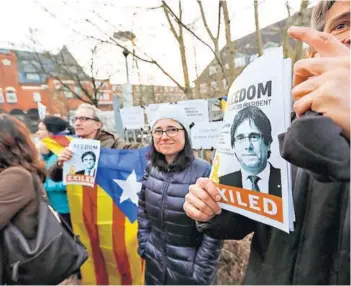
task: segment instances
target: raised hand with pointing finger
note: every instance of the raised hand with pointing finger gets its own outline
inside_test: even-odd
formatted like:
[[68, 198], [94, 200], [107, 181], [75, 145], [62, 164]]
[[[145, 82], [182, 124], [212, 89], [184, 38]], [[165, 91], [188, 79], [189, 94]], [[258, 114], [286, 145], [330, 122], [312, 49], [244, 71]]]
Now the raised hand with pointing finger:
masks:
[[[350, 52], [349, 48], [350, 42], [350, 21], [348, 13], [348, 20], [344, 19], [346, 12], [333, 19], [335, 24], [326, 26], [327, 32], [320, 32], [308, 27], [291, 27], [288, 31], [289, 35], [310, 45], [313, 51], [311, 55], [316, 57], [307, 59], [303, 59], [297, 62], [294, 67], [294, 74], [292, 95], [294, 99], [294, 109], [299, 117], [309, 110], [322, 114], [332, 119], [335, 123], [341, 127], [345, 136], [350, 138]], [[343, 4], [343, 9], [347, 9], [347, 5]], [[337, 35], [334, 31], [338, 31]]]

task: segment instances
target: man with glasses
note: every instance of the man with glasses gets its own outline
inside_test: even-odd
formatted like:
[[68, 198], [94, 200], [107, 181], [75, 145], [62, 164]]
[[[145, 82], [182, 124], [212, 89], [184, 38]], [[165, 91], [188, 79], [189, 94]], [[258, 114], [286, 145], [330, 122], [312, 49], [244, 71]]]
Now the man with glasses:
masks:
[[[78, 108], [73, 119], [75, 132], [78, 137], [86, 139], [91, 139], [100, 140], [102, 148], [123, 149], [135, 149], [141, 147], [141, 144], [137, 143], [126, 143], [124, 140], [120, 139], [118, 135], [106, 131], [102, 129], [103, 125], [100, 119], [100, 111], [94, 106], [86, 103], [82, 103]], [[72, 152], [68, 147], [63, 150], [58, 159], [57, 164], [54, 164], [48, 171], [49, 177], [54, 181], [62, 181], [63, 174], [62, 169], [63, 163], [71, 159], [72, 155]]]
[[267, 193], [281, 197], [281, 176], [280, 169], [274, 168], [268, 161], [271, 153], [270, 148], [272, 142], [271, 127], [270, 121], [260, 108], [253, 106], [248, 106], [238, 112], [233, 121], [230, 132], [231, 136], [231, 145], [235, 152], [236, 157], [241, 166], [241, 170], [223, 176], [219, 178], [221, 184]]

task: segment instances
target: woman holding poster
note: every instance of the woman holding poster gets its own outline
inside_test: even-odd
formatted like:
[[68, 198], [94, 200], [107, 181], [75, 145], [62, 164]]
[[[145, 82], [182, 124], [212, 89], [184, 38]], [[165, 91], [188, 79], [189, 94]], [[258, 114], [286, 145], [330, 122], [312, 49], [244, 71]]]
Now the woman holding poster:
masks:
[[[69, 225], [71, 225], [70, 214], [68, 202], [66, 192], [66, 188], [62, 181], [56, 182], [53, 181], [49, 178], [47, 178], [44, 185], [48, 195], [49, 201], [51, 205], [61, 216]], [[41, 139], [45, 137], [49, 137], [53, 135], [65, 132], [65, 134], [69, 135], [74, 134], [74, 131], [67, 121], [55, 116], [47, 116], [39, 123], [38, 128], [36, 135]], [[47, 149], [45, 145], [41, 142], [40, 148], [40, 152], [46, 164], [46, 168], [48, 169], [55, 164], [58, 158], [54, 153]]]
[[150, 153], [150, 164], [147, 169], [147, 174], [144, 179], [139, 197], [139, 203], [138, 222], [139, 226], [138, 235], [139, 246], [138, 253], [146, 260], [145, 284], [152, 285], [214, 284], [216, 276], [216, 266], [221, 247], [221, 241], [200, 233], [196, 228], [195, 222], [187, 217], [183, 209], [186, 194], [190, 185], [196, 182], [197, 178], [203, 176], [207, 177], [210, 173], [210, 165], [205, 161], [194, 158], [190, 141], [184, 108], [180, 106], [161, 106], [157, 111], [152, 124], [152, 147]]

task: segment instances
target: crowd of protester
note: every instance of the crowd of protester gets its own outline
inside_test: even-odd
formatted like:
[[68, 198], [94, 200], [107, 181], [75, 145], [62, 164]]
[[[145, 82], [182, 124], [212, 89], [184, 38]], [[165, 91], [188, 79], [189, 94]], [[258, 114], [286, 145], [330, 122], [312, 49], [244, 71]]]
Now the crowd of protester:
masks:
[[[310, 57], [298, 61], [294, 67], [294, 86], [292, 92], [296, 117], [292, 120], [291, 127], [279, 137], [281, 156], [291, 164], [294, 202], [296, 219], [293, 232], [289, 234], [238, 214], [221, 209], [218, 203], [220, 195], [215, 185], [209, 178], [211, 167], [209, 163], [194, 156], [189, 135], [189, 126], [183, 109], [176, 105], [161, 107], [156, 113], [151, 126], [152, 138], [147, 166], [139, 194], [138, 219], [138, 253], [145, 261], [145, 284], [215, 284], [217, 263], [220, 256], [223, 240], [240, 240], [253, 232], [251, 251], [244, 282], [246, 284], [350, 284], [350, 212], [349, 208], [350, 108], [350, 1], [321, 1], [313, 8], [312, 27], [292, 27], [288, 30], [289, 36], [310, 45]], [[37, 236], [39, 203], [38, 194], [47, 195], [49, 204], [71, 226], [70, 211], [65, 188], [62, 182], [62, 167], [72, 156], [72, 152], [68, 146], [57, 157], [41, 143], [38, 150], [31, 139], [31, 135], [23, 123], [12, 116], [1, 114], [0, 122], [0, 232], [10, 223], [16, 226], [29, 241]], [[63, 119], [49, 115], [39, 123], [36, 135], [40, 138], [56, 135], [66, 135], [99, 140], [102, 148], [123, 149], [139, 149], [142, 144], [126, 143], [116, 135], [103, 130], [98, 108], [84, 103], [76, 111], [73, 128]], [[0, 246], [0, 284], [8, 283], [6, 275], [6, 262]], [[35, 181], [42, 182], [38, 189]]]

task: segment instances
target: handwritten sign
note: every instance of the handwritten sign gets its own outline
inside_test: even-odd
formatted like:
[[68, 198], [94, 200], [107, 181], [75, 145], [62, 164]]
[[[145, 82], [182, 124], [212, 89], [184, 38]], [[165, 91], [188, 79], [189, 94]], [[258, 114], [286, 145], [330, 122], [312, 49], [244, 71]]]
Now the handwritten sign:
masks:
[[131, 129], [137, 129], [144, 128], [145, 123], [144, 120], [144, 111], [142, 107], [138, 106], [134, 107], [129, 107], [121, 109], [121, 115], [124, 128]]
[[217, 122], [207, 122], [195, 123], [195, 124], [191, 130], [191, 137], [193, 149], [208, 149], [215, 148], [217, 140], [218, 140], [220, 134], [222, 123], [221, 121]]

